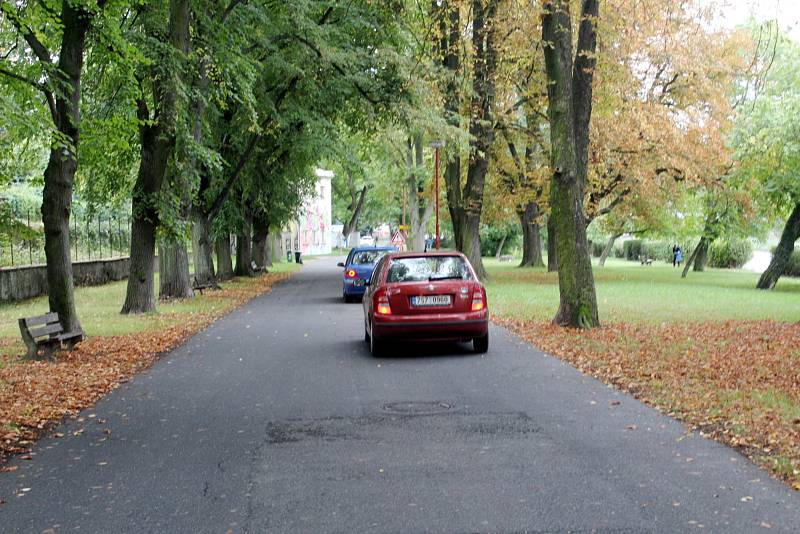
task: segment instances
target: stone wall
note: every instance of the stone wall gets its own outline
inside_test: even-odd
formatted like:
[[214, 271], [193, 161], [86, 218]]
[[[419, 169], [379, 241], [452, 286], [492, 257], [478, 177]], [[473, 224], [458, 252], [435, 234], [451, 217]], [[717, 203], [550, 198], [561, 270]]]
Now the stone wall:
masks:
[[[18, 301], [47, 294], [46, 266], [42, 265], [34, 265], [12, 268], [0, 268], [0, 302]], [[75, 285], [80, 286], [99, 285], [127, 278], [129, 273], [129, 257], [112, 259], [83, 261], [73, 263], [73, 274]]]

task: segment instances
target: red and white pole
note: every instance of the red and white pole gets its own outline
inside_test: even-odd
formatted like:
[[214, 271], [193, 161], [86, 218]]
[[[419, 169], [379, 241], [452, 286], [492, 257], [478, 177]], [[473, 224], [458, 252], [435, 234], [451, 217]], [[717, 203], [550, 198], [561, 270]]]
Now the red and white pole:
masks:
[[437, 145], [435, 148], [435, 221], [436, 227], [435, 247], [438, 251], [440, 248], [440, 231], [439, 208], [439, 148]]

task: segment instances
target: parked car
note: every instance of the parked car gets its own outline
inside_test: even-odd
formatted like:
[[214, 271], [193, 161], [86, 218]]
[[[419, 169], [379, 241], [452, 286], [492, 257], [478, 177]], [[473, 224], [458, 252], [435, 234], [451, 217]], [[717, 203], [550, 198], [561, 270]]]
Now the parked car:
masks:
[[372, 235], [367, 234], [362, 236], [359, 239], [359, 246], [373, 246], [375, 245], [375, 241]]
[[378, 356], [388, 342], [397, 340], [420, 341], [444, 340], [459, 341], [472, 341], [474, 352], [483, 353], [488, 352], [488, 307], [486, 291], [468, 260], [463, 254], [456, 252], [431, 252], [427, 253], [393, 253], [383, 256], [376, 266], [363, 299], [365, 341], [369, 342], [372, 354]]
[[341, 262], [337, 265], [344, 268], [343, 279], [343, 289], [342, 294], [344, 302], [350, 302], [355, 299], [360, 297], [365, 293], [366, 282], [371, 276], [374, 268], [378, 260], [386, 253], [396, 251], [396, 247], [391, 246], [379, 247], [372, 246], [370, 247], [356, 247], [351, 250], [345, 262]]

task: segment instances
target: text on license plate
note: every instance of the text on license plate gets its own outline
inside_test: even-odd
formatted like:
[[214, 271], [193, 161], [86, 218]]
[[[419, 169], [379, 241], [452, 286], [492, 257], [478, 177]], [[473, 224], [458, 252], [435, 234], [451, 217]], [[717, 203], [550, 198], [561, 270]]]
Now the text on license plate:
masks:
[[412, 297], [411, 301], [413, 306], [449, 306], [451, 303], [451, 299], [450, 295], [427, 295], [425, 296], [418, 296]]
[[365, 282], [365, 280], [363, 279], [355, 279], [353, 283], [354, 283], [355, 286], [363, 286]]

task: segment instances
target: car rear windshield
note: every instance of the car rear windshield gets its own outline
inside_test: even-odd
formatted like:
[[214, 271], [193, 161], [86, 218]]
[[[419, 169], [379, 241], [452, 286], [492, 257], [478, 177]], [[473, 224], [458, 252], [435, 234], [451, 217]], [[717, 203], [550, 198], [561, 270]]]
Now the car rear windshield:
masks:
[[397, 258], [392, 261], [387, 276], [387, 282], [416, 282], [443, 279], [458, 279], [467, 280], [472, 278], [470, 270], [462, 257], [458, 256], [428, 256], [424, 257], [417, 257]]
[[387, 250], [371, 250], [367, 251], [359, 251], [355, 252], [350, 264], [359, 265], [375, 264], [380, 258], [388, 252]]

